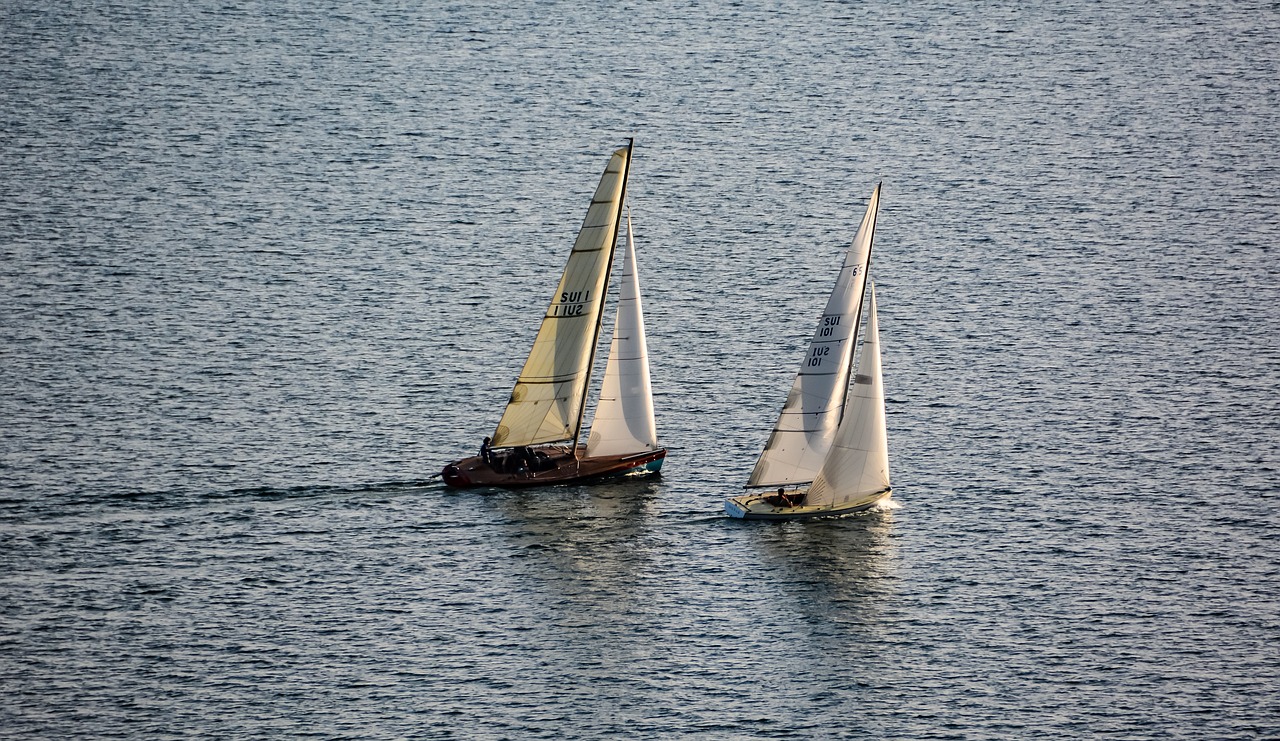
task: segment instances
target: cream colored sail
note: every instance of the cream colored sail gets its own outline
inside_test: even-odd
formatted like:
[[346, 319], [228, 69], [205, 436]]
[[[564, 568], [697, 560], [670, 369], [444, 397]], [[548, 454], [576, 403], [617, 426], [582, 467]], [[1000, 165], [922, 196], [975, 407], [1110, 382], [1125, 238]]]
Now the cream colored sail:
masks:
[[656, 450], [658, 445], [651, 390], [643, 314], [636, 265], [633, 232], [628, 210], [626, 247], [619, 283], [618, 305], [614, 331], [599, 400], [588, 441], [587, 453], [589, 457], [638, 453]]
[[772, 487], [811, 483], [821, 467], [844, 410], [858, 322], [874, 234], [880, 190], [877, 185], [808, 348], [778, 421], [748, 481], [747, 487]]
[[890, 485], [885, 411], [878, 334], [878, 324], [874, 288], [871, 284], [868, 319], [858, 366], [848, 407], [819, 473], [808, 491], [805, 505], [855, 505], [876, 500]]
[[576, 439], [579, 432], [596, 340], [598, 336], [610, 266], [613, 260], [632, 149], [628, 146], [614, 152], [593, 196], [587, 214], [532, 349], [514, 387], [507, 406], [493, 436], [493, 447], [519, 446]]

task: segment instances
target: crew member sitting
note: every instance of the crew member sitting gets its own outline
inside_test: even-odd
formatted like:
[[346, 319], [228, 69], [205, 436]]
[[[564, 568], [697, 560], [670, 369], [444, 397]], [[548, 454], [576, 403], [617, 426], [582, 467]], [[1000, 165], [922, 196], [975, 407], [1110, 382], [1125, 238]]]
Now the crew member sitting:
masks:
[[493, 458], [491, 450], [491, 438], [487, 436], [483, 439], [479, 454], [482, 461], [487, 465], [493, 468]]
[[766, 497], [765, 501], [769, 504], [776, 507], [793, 507], [800, 506], [803, 502], [805, 497], [805, 493], [798, 490], [787, 492], [784, 487], [779, 487], [777, 494]]

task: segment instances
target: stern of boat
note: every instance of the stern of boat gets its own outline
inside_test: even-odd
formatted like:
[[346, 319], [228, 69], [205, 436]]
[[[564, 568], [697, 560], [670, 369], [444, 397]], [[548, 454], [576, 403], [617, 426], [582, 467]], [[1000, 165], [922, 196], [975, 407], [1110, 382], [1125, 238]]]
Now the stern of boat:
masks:
[[764, 519], [790, 508], [783, 508], [775, 506], [767, 502], [765, 494], [744, 494], [739, 496], [726, 499], [725, 504], [725, 511], [731, 517], [742, 519]]
[[445, 484], [450, 487], [457, 488], [464, 488], [470, 486], [472, 482], [459, 464], [462, 462], [446, 465], [441, 472], [441, 476]]

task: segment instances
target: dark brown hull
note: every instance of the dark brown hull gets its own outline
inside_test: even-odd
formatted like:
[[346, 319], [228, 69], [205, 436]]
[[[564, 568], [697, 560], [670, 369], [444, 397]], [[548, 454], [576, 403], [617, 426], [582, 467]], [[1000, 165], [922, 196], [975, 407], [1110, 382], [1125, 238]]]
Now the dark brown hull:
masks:
[[479, 456], [468, 457], [445, 466], [441, 476], [447, 485], [456, 488], [483, 487], [499, 487], [512, 488], [579, 483], [615, 476], [657, 472], [665, 459], [666, 449], [630, 455], [586, 457], [581, 449], [576, 456], [569, 447], [549, 446], [534, 449], [540, 454], [532, 464], [513, 450], [506, 450], [495, 453], [495, 465], [484, 463]]

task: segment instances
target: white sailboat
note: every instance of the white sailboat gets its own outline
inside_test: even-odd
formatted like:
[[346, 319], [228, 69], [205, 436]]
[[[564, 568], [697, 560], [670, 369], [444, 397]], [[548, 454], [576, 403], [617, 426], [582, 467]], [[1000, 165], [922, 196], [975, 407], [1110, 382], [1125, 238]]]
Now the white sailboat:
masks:
[[[747, 483], [748, 493], [727, 499], [725, 509], [730, 516], [747, 519], [782, 520], [837, 516], [865, 510], [891, 495], [883, 392], [874, 288], [867, 280], [881, 189], [877, 185], [803, 360], [784, 407]], [[850, 393], [850, 377], [865, 296], [867, 300], [861, 353]]]
[[575, 482], [615, 475], [653, 473], [661, 468], [666, 452], [657, 441], [633, 237], [628, 216], [628, 240], [620, 282], [614, 333], [592, 431], [585, 446], [579, 444], [597, 343], [606, 307], [606, 297], [626, 195], [632, 150], [632, 143], [614, 152], [593, 196], [586, 217], [528, 357], [496, 429], [479, 454], [445, 465], [441, 476], [449, 486], [527, 486]]

